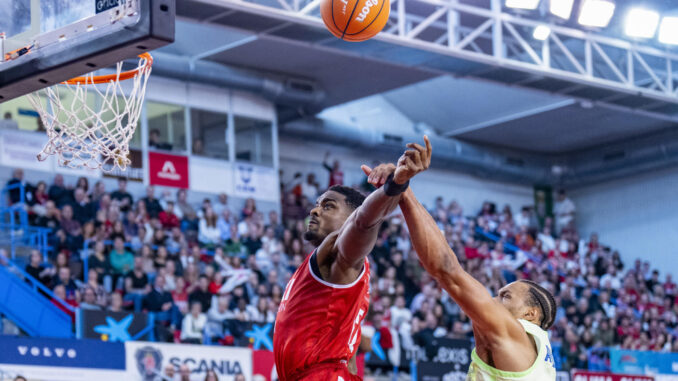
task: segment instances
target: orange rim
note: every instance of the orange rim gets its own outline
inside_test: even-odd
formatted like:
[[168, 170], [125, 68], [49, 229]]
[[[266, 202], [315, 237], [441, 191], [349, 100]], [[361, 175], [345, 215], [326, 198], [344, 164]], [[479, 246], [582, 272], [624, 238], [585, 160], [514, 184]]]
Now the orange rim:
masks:
[[148, 52], [138, 55], [139, 59], [146, 60], [145, 65], [129, 71], [122, 72], [119, 74], [113, 74], [97, 76], [84, 76], [76, 77], [66, 81], [62, 82], [62, 84], [76, 85], [81, 84], [99, 84], [108, 83], [112, 81], [119, 80], [121, 81], [130, 79], [136, 76], [140, 71], [151, 67], [153, 63], [153, 58]]

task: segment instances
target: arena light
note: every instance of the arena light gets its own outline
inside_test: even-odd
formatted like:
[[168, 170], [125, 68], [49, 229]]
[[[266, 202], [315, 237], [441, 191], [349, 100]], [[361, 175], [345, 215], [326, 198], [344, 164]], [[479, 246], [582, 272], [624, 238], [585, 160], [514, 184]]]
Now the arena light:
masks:
[[534, 29], [533, 36], [536, 40], [544, 41], [548, 38], [551, 32], [550, 28], [544, 25], [539, 25]]
[[665, 17], [662, 21], [659, 30], [659, 36], [658, 38], [661, 43], [674, 45], [678, 45], [678, 17]]
[[609, 0], [584, 0], [580, 10], [578, 21], [583, 26], [603, 28], [608, 25], [614, 13], [615, 7], [615, 3]]
[[549, 8], [550, 13], [562, 19], [566, 20], [570, 18], [574, 4], [574, 0], [551, 0]]
[[660, 19], [659, 13], [651, 10], [640, 8], [632, 8], [627, 14], [625, 20], [625, 32], [628, 36], [638, 38], [650, 38], [654, 36]]
[[529, 10], [533, 10], [537, 8], [540, 1], [541, 0], [506, 0], [505, 2], [505, 6], [509, 8], [515, 8]]

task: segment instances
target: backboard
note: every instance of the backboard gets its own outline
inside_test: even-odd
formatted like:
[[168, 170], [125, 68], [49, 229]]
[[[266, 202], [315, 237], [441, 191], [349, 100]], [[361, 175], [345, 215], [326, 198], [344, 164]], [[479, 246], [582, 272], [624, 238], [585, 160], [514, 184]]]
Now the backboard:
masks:
[[116, 63], [168, 44], [174, 41], [175, 0], [1, 0], [0, 5], [0, 103], [93, 71], [111, 66]]

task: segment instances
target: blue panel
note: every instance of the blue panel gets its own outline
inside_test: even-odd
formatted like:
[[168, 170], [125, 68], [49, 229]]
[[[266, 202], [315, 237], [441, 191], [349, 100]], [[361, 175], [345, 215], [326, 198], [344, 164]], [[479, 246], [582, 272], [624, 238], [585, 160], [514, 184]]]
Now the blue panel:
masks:
[[6, 268], [0, 266], [0, 311], [6, 315], [16, 324], [30, 335], [35, 336], [67, 338], [73, 336], [72, 330], [71, 317], [59, 309], [48, 299], [28, 286], [22, 279], [9, 272]]
[[111, 369], [125, 370], [125, 352], [124, 343], [110, 343], [97, 340], [76, 340], [21, 338], [6, 336], [0, 336], [0, 363], [25, 365], [82, 368]]

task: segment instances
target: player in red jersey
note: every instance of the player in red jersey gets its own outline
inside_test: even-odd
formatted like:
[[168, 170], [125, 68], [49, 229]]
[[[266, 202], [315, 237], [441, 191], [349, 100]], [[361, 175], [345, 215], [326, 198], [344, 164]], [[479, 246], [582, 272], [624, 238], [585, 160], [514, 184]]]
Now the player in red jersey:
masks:
[[401, 157], [394, 172], [380, 166], [372, 170], [370, 180], [384, 185], [366, 198], [354, 189], [342, 186], [334, 186], [319, 197], [310, 215], [310, 221], [304, 237], [317, 247], [306, 259], [288, 282], [278, 312], [274, 334], [274, 352], [276, 367], [280, 381], [344, 381], [361, 380], [355, 373], [355, 356], [361, 339], [361, 324], [368, 311], [369, 303], [369, 265], [366, 257], [373, 248], [383, 219], [398, 205], [400, 194], [408, 188], [409, 180], [418, 173], [428, 169], [431, 153], [408, 149]]

